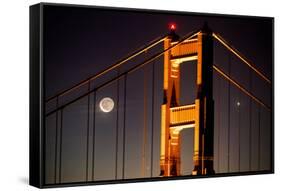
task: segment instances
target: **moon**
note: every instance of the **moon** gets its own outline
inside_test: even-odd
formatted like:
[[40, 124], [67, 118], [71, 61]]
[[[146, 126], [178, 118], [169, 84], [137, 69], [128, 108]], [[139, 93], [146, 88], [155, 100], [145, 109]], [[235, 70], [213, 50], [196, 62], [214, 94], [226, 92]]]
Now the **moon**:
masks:
[[107, 113], [112, 111], [114, 107], [114, 102], [110, 97], [106, 97], [102, 99], [101, 100], [99, 104], [100, 108], [103, 112]]

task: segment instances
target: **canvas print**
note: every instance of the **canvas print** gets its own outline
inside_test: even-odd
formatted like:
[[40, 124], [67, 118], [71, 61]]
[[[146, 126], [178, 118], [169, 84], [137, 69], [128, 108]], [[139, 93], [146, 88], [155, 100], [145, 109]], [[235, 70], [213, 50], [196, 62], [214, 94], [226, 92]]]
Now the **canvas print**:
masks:
[[[42, 108], [40, 128], [39, 164], [40, 168], [39, 172], [40, 187], [117, 182], [160, 180], [183, 178], [206, 177], [266, 173], [273, 173], [273, 28], [273, 18], [246, 16], [219, 15], [162, 11], [63, 5], [49, 4], [38, 4], [36, 10], [38, 14], [33, 21], [40, 24], [39, 34], [40, 57], [39, 61], [41, 69], [41, 104]], [[31, 37], [37, 31], [31, 31]]]

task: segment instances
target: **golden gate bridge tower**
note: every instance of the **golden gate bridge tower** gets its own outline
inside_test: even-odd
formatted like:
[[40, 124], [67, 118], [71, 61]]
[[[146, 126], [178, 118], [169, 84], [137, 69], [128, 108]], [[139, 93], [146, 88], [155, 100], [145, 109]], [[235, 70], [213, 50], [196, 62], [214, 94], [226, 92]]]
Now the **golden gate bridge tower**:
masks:
[[[194, 128], [194, 139], [193, 158], [194, 168], [191, 175], [201, 175], [214, 174], [213, 163], [213, 154], [214, 114], [213, 87], [213, 41], [212, 32], [206, 23], [201, 30], [193, 35], [192, 38], [189, 38], [180, 43], [175, 32], [175, 26], [172, 24], [170, 35], [164, 41], [164, 50], [172, 48], [164, 54], [164, 83], [163, 81], [164, 94], [163, 103], [161, 107], [161, 137], [160, 176], [179, 176], [181, 163], [180, 158], [180, 140], [181, 130], [188, 128]], [[197, 90], [197, 95], [194, 103], [187, 105], [181, 105], [179, 101], [180, 91], [180, 74], [180, 67], [184, 62], [196, 60], [197, 62], [197, 76], [196, 80]], [[171, 48], [174, 44], [180, 44], [177, 46]]]

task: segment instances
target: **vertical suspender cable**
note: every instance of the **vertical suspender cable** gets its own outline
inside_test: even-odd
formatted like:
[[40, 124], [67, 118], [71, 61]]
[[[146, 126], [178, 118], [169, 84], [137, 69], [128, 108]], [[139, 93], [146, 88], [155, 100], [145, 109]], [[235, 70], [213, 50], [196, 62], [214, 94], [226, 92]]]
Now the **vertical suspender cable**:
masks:
[[95, 122], [96, 118], [95, 120], [96, 116], [96, 91], [94, 91], [93, 94], [94, 94], [93, 103], [93, 130], [92, 134], [93, 140], [93, 144], [92, 142], [93, 147], [92, 150], [93, 148], [92, 157], [92, 181], [94, 181], [95, 173]]
[[260, 134], [261, 130], [260, 123], [261, 123], [260, 118], [260, 111], [261, 113], [260, 109], [260, 105], [258, 105], [258, 129], [259, 127], [258, 132], [258, 170], [260, 170], [260, 149], [261, 143], [259, 142], [261, 142], [260, 138], [261, 138]]
[[61, 172], [62, 156], [62, 140], [63, 124], [63, 109], [65, 108], [62, 108], [61, 111], [61, 116], [60, 127], [61, 125], [60, 130], [60, 148], [59, 152], [60, 150], [59, 155], [59, 183], [61, 183]]
[[[119, 125], [119, 77], [117, 80], [117, 93], [116, 98], [117, 96], [116, 101], [117, 99], [116, 108], [117, 108], [116, 113], [116, 131], [115, 135], [116, 133], [115, 153], [115, 179], [117, 179], [118, 171], [118, 141]], [[118, 77], [119, 75], [119, 68], [118, 70]]]
[[147, 82], [146, 77], [147, 79], [146, 72], [146, 68], [145, 66], [143, 70], [144, 74], [144, 84], [143, 88], [144, 104], [143, 109], [144, 111], [143, 116], [144, 114], [143, 119], [143, 140], [142, 157], [142, 177], [145, 177], [146, 161], [145, 163], [146, 157], [146, 140], [147, 118], [147, 112], [146, 114], [147, 105], [146, 107], [147, 101], [147, 93], [146, 89], [147, 84], [146, 84]]
[[[249, 168], [250, 172], [252, 170], [251, 161], [252, 157], [251, 159], [252, 151], [252, 100], [253, 99], [249, 98], [250, 102], [249, 105], [250, 103], [249, 114], [249, 129], [250, 127], [249, 132]], [[252, 73], [250, 69], [249, 72], [249, 79], [250, 77], [249, 86], [249, 90], [251, 94], [252, 92]]]
[[[239, 142], [241, 142], [241, 138], [239, 137], [241, 137], [240, 133], [241, 135], [240, 128], [241, 128], [240, 115], [241, 111], [240, 110], [240, 104], [238, 104], [238, 168], [238, 172], [240, 172], [240, 152], [241, 148], [239, 147], [241, 147], [241, 143]], [[240, 93], [239, 91], [238, 98], [238, 103], [240, 102], [240, 96], [241, 98]]]
[[[90, 113], [90, 95], [92, 94], [88, 94], [87, 110], [87, 138], [86, 149], [87, 147], [86, 152], [86, 181], [88, 181], [88, 167], [89, 165], [88, 166], [89, 159], [88, 161], [89, 153], [89, 129]], [[90, 80], [88, 83], [88, 92], [90, 92]]]
[[155, 93], [154, 89], [155, 73], [154, 75], [155, 67], [155, 60], [152, 64], [152, 96], [151, 100], [152, 98], [151, 111], [152, 115], [151, 122], [151, 156], [150, 167], [151, 165], [150, 170], [151, 170], [150, 175], [152, 178], [153, 174], [153, 146], [154, 146], [153, 142], [154, 138], [154, 91]]
[[220, 85], [220, 78], [218, 78], [218, 107], [217, 105], [218, 109], [218, 114], [217, 112], [218, 116], [218, 155], [217, 160], [218, 168], [218, 172], [220, 172], [220, 127], [221, 129], [220, 124], [220, 116], [221, 118], [220, 107], [221, 103], [219, 102], [221, 102]]
[[[230, 172], [230, 105], [231, 107], [230, 102], [230, 83], [228, 80], [228, 139], [227, 137], [228, 145], [227, 143], [228, 148], [228, 152], [227, 157], [228, 157], [227, 162], [227, 168], [228, 170], [226, 171]], [[229, 77], [231, 73], [231, 61], [230, 52], [228, 55], [228, 61]]]
[[[57, 154], [58, 148], [57, 150], [58, 144], [58, 114], [59, 110], [57, 110], [56, 113], [56, 128], [55, 143], [55, 158], [54, 163], [55, 161], [54, 166], [54, 182], [57, 183]], [[59, 97], [56, 97], [56, 108], [58, 108]]]
[[124, 119], [123, 122], [124, 123], [123, 126], [123, 156], [122, 161], [123, 159], [122, 164], [122, 179], [126, 178], [125, 177], [125, 155], [126, 137], [125, 138], [126, 134], [126, 95], [127, 91], [126, 93], [127, 79], [127, 74], [125, 74], [124, 79], [124, 99], [123, 114]]

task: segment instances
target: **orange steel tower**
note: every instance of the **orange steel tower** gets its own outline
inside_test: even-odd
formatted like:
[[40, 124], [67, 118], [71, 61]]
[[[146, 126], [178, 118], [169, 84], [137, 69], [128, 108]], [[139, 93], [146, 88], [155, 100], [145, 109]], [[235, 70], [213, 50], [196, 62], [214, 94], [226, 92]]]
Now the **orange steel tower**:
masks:
[[[164, 96], [163, 103], [161, 107], [161, 137], [160, 176], [179, 176], [181, 163], [180, 158], [180, 133], [182, 129], [189, 128], [194, 128], [194, 153], [193, 158], [194, 168], [191, 175], [199, 175], [214, 174], [213, 165], [213, 145], [214, 113], [214, 105], [212, 92], [213, 80], [213, 44], [212, 33], [206, 23], [202, 29], [191, 38], [180, 42], [178, 37], [174, 32], [175, 27], [171, 28], [171, 32], [168, 38], [164, 42], [164, 49], [174, 46], [164, 54]], [[180, 65], [187, 61], [191, 61], [193, 60], [197, 60], [197, 94], [195, 103], [188, 105], [180, 105], [179, 101], [180, 91]]]

